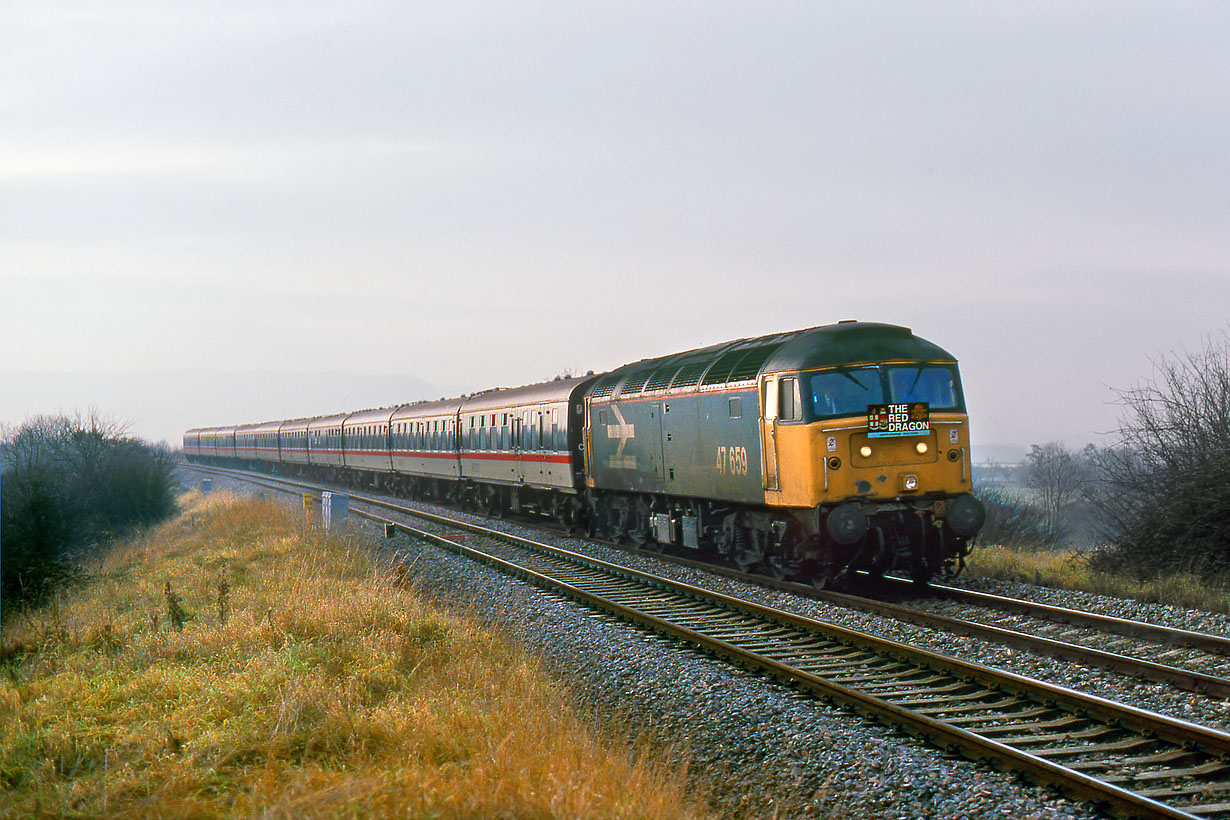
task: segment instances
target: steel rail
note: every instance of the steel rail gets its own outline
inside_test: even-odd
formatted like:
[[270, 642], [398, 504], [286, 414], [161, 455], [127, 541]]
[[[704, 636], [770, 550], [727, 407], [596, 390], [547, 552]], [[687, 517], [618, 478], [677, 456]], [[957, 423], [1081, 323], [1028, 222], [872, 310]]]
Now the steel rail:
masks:
[[[1164, 626], [1021, 599], [936, 584], [930, 584], [931, 589], [950, 599], [986, 607], [1012, 611], [1027, 615], [1040, 616], [1057, 622], [1092, 628], [1167, 645], [1198, 649], [1210, 653], [1230, 656], [1230, 638], [1223, 636]], [[908, 584], [908, 581], [893, 578], [888, 580], [894, 584]]]

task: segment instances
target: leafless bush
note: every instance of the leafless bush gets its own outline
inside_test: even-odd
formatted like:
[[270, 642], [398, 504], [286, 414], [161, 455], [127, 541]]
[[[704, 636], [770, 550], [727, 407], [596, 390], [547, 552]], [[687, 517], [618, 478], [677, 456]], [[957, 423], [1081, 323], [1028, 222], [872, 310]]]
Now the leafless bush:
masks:
[[172, 474], [175, 464], [170, 452], [126, 436], [122, 425], [104, 420], [94, 411], [85, 416], [39, 416], [0, 436], [0, 462], [3, 472], [4, 492], [0, 502], [0, 528], [4, 533], [3, 586], [3, 605], [36, 602], [73, 574], [74, 562], [83, 550], [136, 527], [148, 525], [170, 513], [174, 507]]
[[1028, 502], [1009, 490], [996, 487], [975, 490], [975, 495], [983, 504], [986, 511], [986, 520], [977, 537], [977, 543], [981, 544], [1030, 549], [1047, 546], [1046, 517], [1039, 507]]
[[1209, 339], [1201, 350], [1154, 361], [1153, 379], [1139, 386], [1118, 392], [1125, 409], [1120, 424], [1118, 444], [1099, 453], [1100, 483], [1094, 499], [1113, 548], [1100, 556], [1105, 565], [1131, 569], [1142, 575], [1162, 574], [1182, 568], [1211, 573], [1230, 571], [1230, 339], [1224, 335], [1220, 341]]

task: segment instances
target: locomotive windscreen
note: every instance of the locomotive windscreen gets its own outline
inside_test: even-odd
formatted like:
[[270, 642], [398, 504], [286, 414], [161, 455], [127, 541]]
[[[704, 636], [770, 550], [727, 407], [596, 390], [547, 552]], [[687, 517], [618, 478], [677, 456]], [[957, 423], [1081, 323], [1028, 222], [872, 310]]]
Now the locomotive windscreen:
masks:
[[961, 404], [959, 386], [955, 368], [941, 365], [886, 366], [889, 383], [890, 401], [898, 403], [928, 402], [932, 410], [961, 410]]
[[812, 375], [809, 381], [811, 420], [866, 414], [867, 406], [889, 403], [927, 402], [933, 410], [962, 410], [962, 402], [958, 378], [955, 366], [930, 364], [875, 366], [825, 371]]

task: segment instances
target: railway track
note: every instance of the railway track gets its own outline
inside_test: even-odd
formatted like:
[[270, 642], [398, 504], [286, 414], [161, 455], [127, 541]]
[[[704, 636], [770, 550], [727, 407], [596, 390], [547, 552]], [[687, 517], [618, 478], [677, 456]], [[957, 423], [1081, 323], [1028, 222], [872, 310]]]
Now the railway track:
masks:
[[[1147, 623], [934, 584], [928, 588], [941, 597], [978, 610], [959, 617], [929, 611], [930, 601], [921, 601], [911, 606], [855, 594], [816, 589], [809, 585], [767, 577], [655, 551], [623, 546], [619, 549], [844, 607], [1017, 649], [1095, 667], [1220, 699], [1230, 699], [1230, 638]], [[246, 479], [279, 490], [283, 485], [306, 489], [316, 487], [290, 479], [216, 468], [195, 469], [242, 476]], [[896, 596], [918, 594], [910, 582], [889, 577], [878, 582]], [[995, 622], [995, 612], [1029, 616], [1028, 631]]]
[[597, 560], [529, 540], [376, 499], [352, 496], [359, 503], [428, 521], [433, 529], [465, 532], [464, 541], [359, 510], [353, 511], [547, 588], [780, 679], [927, 738], [941, 746], [1058, 785], [1079, 798], [1100, 802], [1122, 816], [1230, 818], [1230, 734], [1222, 732], [807, 618]]
[[[1230, 698], [1230, 639], [1222, 636], [1119, 618], [1003, 596], [997, 596], [936, 584], [927, 587], [934, 595], [979, 610], [956, 617], [930, 611], [930, 600], [919, 600], [911, 606], [856, 594], [816, 589], [812, 586], [738, 571], [660, 553], [633, 549], [636, 553], [845, 607], [1060, 659], [1105, 668], [1118, 673], [1221, 699]], [[918, 590], [911, 581], [884, 577], [877, 585], [892, 591], [895, 597], [909, 596], [918, 600]], [[1028, 632], [1010, 617], [1015, 614], [1030, 617]]]

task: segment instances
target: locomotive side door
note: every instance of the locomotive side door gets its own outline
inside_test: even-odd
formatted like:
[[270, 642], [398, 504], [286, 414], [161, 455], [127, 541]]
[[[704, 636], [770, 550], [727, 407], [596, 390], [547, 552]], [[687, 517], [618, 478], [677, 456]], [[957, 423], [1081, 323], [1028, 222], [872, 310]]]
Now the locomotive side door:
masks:
[[778, 376], [764, 376], [761, 381], [761, 405], [762, 409], [761, 424], [763, 471], [763, 486], [765, 490], [776, 491], [780, 489], [778, 474], [777, 432], [778, 412]]

